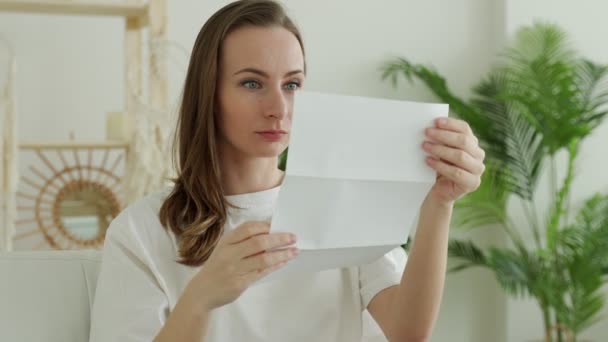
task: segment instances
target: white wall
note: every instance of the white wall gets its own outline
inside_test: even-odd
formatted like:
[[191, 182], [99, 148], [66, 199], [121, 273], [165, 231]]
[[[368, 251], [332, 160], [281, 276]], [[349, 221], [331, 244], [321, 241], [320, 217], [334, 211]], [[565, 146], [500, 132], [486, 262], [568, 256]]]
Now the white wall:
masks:
[[18, 58], [18, 116], [20, 128], [19, 134], [23, 140], [67, 140], [70, 130], [74, 130], [77, 139], [100, 139], [104, 137], [105, 111], [119, 110], [123, 108], [122, 28], [123, 22], [117, 18], [27, 15], [0, 13], [0, 33], [14, 44]]
[[[290, 0], [284, 2], [303, 31], [308, 56], [309, 76], [305, 88], [312, 90], [400, 99], [433, 100], [432, 95], [419, 84], [411, 86], [402, 82], [398, 89], [393, 89], [388, 82], [380, 82], [378, 68], [383, 61], [394, 56], [403, 56], [417, 62], [433, 64], [446, 78], [457, 94], [467, 96], [470, 88], [489, 68], [507, 30], [511, 32], [517, 25], [530, 23], [529, 13], [553, 16], [570, 31], [575, 39], [586, 43], [582, 51], [600, 61], [608, 61], [608, 47], [597, 45], [599, 28], [593, 32], [593, 25], [605, 28], [606, 24], [586, 19], [583, 14], [572, 15], [579, 8], [571, 2], [537, 2], [531, 5], [522, 0], [470, 0], [452, 1], [430, 0], [424, 1], [402, 0], [367, 1], [338, 0], [326, 1], [302, 1]], [[18, 49], [20, 73], [18, 77], [20, 134], [24, 140], [64, 140], [70, 130], [75, 130], [77, 138], [88, 140], [104, 138], [105, 112], [123, 108], [122, 23], [119, 19], [100, 18], [49, 17], [0, 13], [0, 32], [8, 37]], [[433, 341], [504, 342], [529, 340], [541, 336], [533, 307], [507, 302], [490, 274], [479, 269], [449, 276], [441, 313]], [[169, 38], [190, 50], [201, 26], [211, 13], [227, 2], [218, 0], [196, 1], [169, 1]], [[604, 158], [599, 167], [581, 166], [580, 172], [585, 172], [585, 177], [578, 177], [577, 190], [584, 194], [601, 187], [608, 192], [607, 166]], [[170, 90], [172, 98], [177, 97], [181, 89], [182, 75], [178, 66], [185, 63], [179, 55], [171, 67]], [[602, 135], [596, 134], [584, 153], [588, 160], [600, 159], [600, 145], [608, 132], [604, 124]], [[473, 235], [483, 243], [501, 243], [501, 238], [491, 231], [479, 231]], [[593, 10], [582, 13], [600, 13], [608, 8], [597, 1]], [[592, 336], [599, 342], [602, 331], [596, 329]]]

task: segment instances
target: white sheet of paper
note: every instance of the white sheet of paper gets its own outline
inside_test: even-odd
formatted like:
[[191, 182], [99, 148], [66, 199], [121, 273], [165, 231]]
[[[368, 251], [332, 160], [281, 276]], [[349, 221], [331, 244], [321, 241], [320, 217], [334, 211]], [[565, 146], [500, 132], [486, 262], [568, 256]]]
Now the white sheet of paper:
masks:
[[271, 231], [294, 232], [297, 236], [300, 255], [279, 270], [265, 277], [262, 282], [299, 272], [315, 272], [327, 269], [354, 266], [371, 262], [406, 241], [421, 204], [435, 180], [435, 172], [424, 163], [425, 154], [421, 147], [424, 140], [424, 128], [433, 126], [433, 119], [448, 115], [448, 105], [410, 102], [299, 91], [296, 96], [286, 172], [271, 225]]

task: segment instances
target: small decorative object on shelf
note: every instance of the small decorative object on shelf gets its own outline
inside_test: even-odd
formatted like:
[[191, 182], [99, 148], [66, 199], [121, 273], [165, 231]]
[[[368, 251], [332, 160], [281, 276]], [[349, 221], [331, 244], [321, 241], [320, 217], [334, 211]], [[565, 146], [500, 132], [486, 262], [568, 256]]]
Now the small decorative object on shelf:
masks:
[[130, 141], [131, 128], [128, 124], [127, 119], [128, 119], [124, 112], [108, 112], [106, 116], [106, 139], [109, 141]]

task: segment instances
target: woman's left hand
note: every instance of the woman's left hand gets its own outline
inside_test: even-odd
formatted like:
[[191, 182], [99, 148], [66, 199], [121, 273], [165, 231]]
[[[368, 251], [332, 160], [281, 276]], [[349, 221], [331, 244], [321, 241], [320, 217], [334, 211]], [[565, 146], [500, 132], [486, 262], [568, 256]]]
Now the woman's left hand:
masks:
[[435, 121], [435, 127], [428, 128], [424, 131], [427, 138], [422, 147], [429, 155], [426, 159], [426, 163], [437, 172], [436, 181], [428, 195], [440, 203], [452, 205], [458, 199], [468, 193], [475, 191], [481, 183], [481, 176], [486, 169], [483, 163], [485, 156], [485, 151], [479, 147], [478, 142], [469, 125], [464, 121], [453, 118], [440, 118]]

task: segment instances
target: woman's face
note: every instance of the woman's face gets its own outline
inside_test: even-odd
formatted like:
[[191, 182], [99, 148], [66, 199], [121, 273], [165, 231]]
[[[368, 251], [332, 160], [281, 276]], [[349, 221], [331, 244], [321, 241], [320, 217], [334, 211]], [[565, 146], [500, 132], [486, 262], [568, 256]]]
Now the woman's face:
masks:
[[244, 27], [231, 32], [223, 42], [219, 66], [217, 104], [219, 112], [219, 127], [223, 152], [235, 153], [241, 157], [276, 157], [287, 147], [292, 120], [294, 94], [304, 83], [304, 63], [303, 52], [297, 39], [292, 33], [281, 27]]

